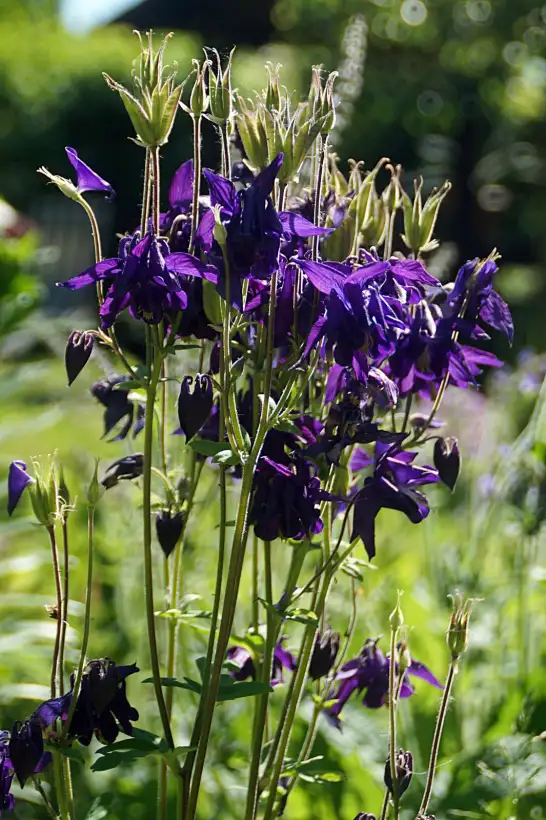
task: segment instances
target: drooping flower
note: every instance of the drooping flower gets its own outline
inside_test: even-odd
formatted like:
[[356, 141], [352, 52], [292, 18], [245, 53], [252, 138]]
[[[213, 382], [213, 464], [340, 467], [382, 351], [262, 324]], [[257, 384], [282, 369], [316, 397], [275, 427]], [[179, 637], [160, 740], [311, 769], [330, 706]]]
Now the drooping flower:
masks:
[[28, 473], [26, 463], [20, 460], [16, 460], [10, 464], [8, 478], [8, 503], [7, 507], [8, 515], [11, 516], [21, 497], [26, 487], [34, 481]]
[[448, 437], [446, 438], [438, 437], [435, 443], [433, 452], [434, 464], [438, 472], [441, 481], [453, 492], [459, 475], [461, 463], [458, 441], [455, 437]]
[[[155, 326], [165, 318], [169, 319], [187, 306], [187, 297], [177, 272], [169, 262], [169, 249], [166, 241], [156, 238], [150, 231], [142, 240], [138, 231], [122, 239], [119, 248], [119, 257], [105, 259], [87, 269], [82, 273], [59, 285], [73, 291], [106, 279], [111, 281], [104, 300], [99, 310], [102, 328], [107, 329], [112, 326], [120, 313], [127, 309], [134, 318]], [[192, 272], [194, 276], [207, 275], [207, 267], [192, 256]], [[208, 273], [215, 281], [215, 275], [213, 271]]]
[[18, 780], [22, 789], [28, 777], [43, 770], [51, 761], [51, 754], [44, 751], [44, 744], [42, 730], [39, 720], [33, 717], [23, 723], [15, 722], [12, 729], [9, 742], [9, 758]]
[[332, 632], [329, 628], [320, 633], [317, 633], [309, 665], [309, 677], [313, 680], [317, 680], [328, 675], [334, 664], [339, 650], [340, 642], [340, 634]]
[[[398, 797], [401, 797], [409, 787], [412, 778], [413, 770], [413, 758], [411, 752], [399, 749], [395, 756], [395, 765], [396, 793]], [[390, 755], [387, 759], [384, 772], [384, 781], [385, 785], [391, 794], [393, 793], [393, 779], [391, 771]]]
[[76, 737], [84, 745], [89, 745], [93, 734], [103, 743], [114, 743], [120, 730], [129, 735], [133, 734], [131, 722], [139, 719], [138, 711], [130, 705], [126, 693], [126, 678], [140, 670], [136, 665], [117, 666], [114, 661], [105, 658], [89, 661], [85, 669], [80, 692], [70, 728], [70, 735]]
[[172, 513], [170, 509], [160, 511], [156, 517], [156, 535], [161, 548], [167, 559], [175, 548], [182, 534], [185, 517], [183, 511]]
[[65, 365], [68, 381], [68, 387], [72, 384], [88, 362], [92, 352], [94, 344], [94, 334], [90, 332], [82, 332], [75, 329], [70, 335], [65, 350]]
[[[213, 390], [210, 376], [197, 374], [195, 380], [190, 376], [185, 376], [182, 381], [178, 401], [178, 416], [181, 429], [185, 435], [187, 441], [194, 437], [206, 422], [212, 410], [213, 404]], [[193, 382], [193, 391], [190, 390]]]
[[84, 161], [80, 159], [76, 150], [70, 147], [65, 148], [68, 159], [76, 171], [77, 181], [77, 189], [79, 193], [83, 193], [87, 191], [100, 191], [105, 193], [110, 200], [115, 195], [112, 186], [89, 167]]
[[14, 775], [14, 769], [11, 761], [9, 757], [8, 736], [8, 731], [0, 731], [0, 818], [3, 811], [13, 811], [15, 804], [15, 800], [13, 796], [10, 792]]
[[[238, 645], [230, 647], [227, 652], [227, 658], [230, 663], [231, 668], [230, 673], [233, 678], [238, 681], [242, 681], [250, 679], [255, 680], [256, 676], [256, 667], [251, 654], [246, 647]], [[296, 659], [283, 645], [286, 638], [281, 636], [274, 649], [270, 684], [274, 686], [284, 683], [283, 670], [294, 671], [296, 667]]]
[[[345, 663], [335, 677], [334, 682], [336, 689], [332, 691], [331, 698], [337, 701], [326, 712], [327, 716], [337, 727], [341, 729], [341, 722], [339, 717], [343, 708], [351, 696], [355, 693], [359, 694], [364, 692], [363, 705], [369, 708], [379, 708], [387, 702], [389, 683], [389, 676], [390, 658], [385, 656], [377, 645], [377, 640], [368, 639], [359, 655]], [[438, 688], [443, 688], [441, 684], [429, 669], [423, 664], [412, 659], [411, 663], [405, 672], [400, 691], [399, 697], [406, 698], [414, 694], [414, 689], [408, 678], [408, 674], [417, 677]]]
[[373, 476], [366, 478], [363, 487], [355, 496], [352, 540], [360, 536], [370, 560], [375, 554], [375, 520], [381, 509], [386, 508], [396, 510], [405, 513], [412, 523], [419, 523], [429, 515], [429, 508], [426, 496], [416, 488], [439, 480], [438, 472], [432, 467], [413, 465], [417, 453], [404, 451], [396, 444], [387, 445], [379, 441], [376, 444]]
[[472, 322], [479, 320], [505, 334], [511, 344], [513, 340], [514, 332], [513, 320], [509, 309], [503, 299], [493, 288], [494, 277], [498, 270], [496, 263], [491, 258], [482, 263], [477, 258], [465, 263], [458, 272], [453, 289], [447, 301], [448, 306], [452, 314], [456, 316], [460, 315]]
[[108, 467], [104, 476], [100, 482], [106, 489], [110, 489], [122, 480], [132, 480], [141, 476], [143, 471], [144, 461], [144, 456], [140, 453], [135, 453], [116, 460]]
[[125, 419], [124, 423], [118, 434], [110, 441], [116, 441], [124, 439], [133, 427], [133, 438], [144, 428], [144, 422], [145, 408], [143, 404], [136, 404], [128, 398], [131, 389], [123, 389], [123, 383], [129, 380], [127, 376], [115, 376], [96, 382], [91, 386], [90, 391], [95, 398], [105, 407], [104, 420], [104, 429], [103, 438], [120, 422]]
[[302, 459], [298, 459], [291, 467], [274, 461], [264, 455], [259, 462], [254, 485], [254, 494], [250, 514], [250, 520], [258, 537], [266, 541], [272, 541], [279, 538], [299, 540], [322, 532], [323, 524], [320, 518], [319, 501], [331, 497], [321, 489], [319, 479], [314, 476], [308, 464]]

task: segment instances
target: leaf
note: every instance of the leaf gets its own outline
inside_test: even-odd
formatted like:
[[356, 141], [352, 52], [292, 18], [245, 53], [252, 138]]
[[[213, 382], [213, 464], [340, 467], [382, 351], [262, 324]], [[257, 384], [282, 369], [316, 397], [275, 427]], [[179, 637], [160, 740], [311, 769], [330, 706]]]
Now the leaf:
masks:
[[[162, 686], [180, 688], [200, 694], [202, 687], [198, 682], [186, 677], [183, 682], [173, 678], [164, 677], [160, 679]], [[153, 678], [148, 678], [141, 682], [143, 683], [154, 683]]]
[[230, 448], [226, 448], [217, 453], [212, 459], [213, 463], [223, 464], [229, 466], [234, 466], [240, 463], [240, 459]]
[[193, 438], [189, 443], [190, 448], [199, 454], [209, 457], [213, 457], [219, 453], [226, 450], [226, 444], [223, 442], [210, 441], [205, 439]]
[[145, 757], [153, 753], [149, 750], [137, 750], [136, 749], [123, 752], [112, 752], [105, 754], [97, 759], [91, 766], [91, 772], [107, 771], [118, 767], [121, 765], [128, 764], [135, 760]]
[[274, 691], [268, 682], [254, 681], [245, 681], [243, 682], [234, 682], [231, 684], [220, 686], [217, 698], [217, 702], [224, 702], [247, 697], [251, 697]]
[[107, 817], [109, 812], [109, 807], [104, 805], [105, 798], [110, 804], [111, 800], [111, 796], [106, 796], [102, 795], [94, 800], [91, 805], [88, 812], [85, 816], [84, 820], [103, 820], [103, 818]]
[[326, 772], [319, 774], [310, 775], [299, 772], [298, 777], [306, 782], [317, 783], [317, 784], [324, 783], [336, 783], [344, 781], [344, 774], [340, 772]]
[[287, 611], [284, 615], [284, 618], [288, 620], [292, 620], [302, 624], [318, 626], [319, 620], [317, 614], [311, 610], [300, 608], [296, 608]]
[[279, 430], [296, 436], [301, 437], [301, 432], [294, 422], [284, 419], [286, 420], [280, 420], [275, 423], [274, 427]]
[[86, 757], [80, 747], [62, 746], [56, 743], [45, 741], [44, 746], [46, 750], [58, 752], [70, 760], [78, 763], [84, 765], [86, 761]]

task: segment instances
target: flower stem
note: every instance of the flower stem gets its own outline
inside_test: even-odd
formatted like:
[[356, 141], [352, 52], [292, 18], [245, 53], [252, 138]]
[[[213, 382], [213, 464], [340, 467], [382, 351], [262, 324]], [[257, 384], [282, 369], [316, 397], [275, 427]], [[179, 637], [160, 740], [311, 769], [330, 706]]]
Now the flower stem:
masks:
[[387, 820], [389, 812], [389, 805], [390, 807], [389, 798], [389, 792], [387, 789], [385, 793], [379, 820]]
[[194, 171], [193, 194], [191, 224], [191, 231], [189, 247], [189, 253], [193, 252], [194, 239], [198, 224], [201, 168], [201, 116], [192, 116], [193, 124], [194, 158]]
[[399, 803], [398, 784], [396, 764], [397, 732], [396, 734], [396, 708], [397, 704], [396, 691], [396, 643], [398, 632], [398, 628], [391, 628], [391, 635], [390, 656], [389, 671], [389, 723], [390, 727], [389, 738], [389, 756], [392, 787], [392, 799], [394, 814], [394, 820], [398, 820], [399, 816]]
[[74, 684], [72, 697], [67, 717], [63, 727], [62, 738], [65, 739], [68, 735], [75, 710], [80, 690], [90, 633], [91, 609], [91, 603], [93, 576], [94, 536], [94, 516], [95, 510], [94, 506], [88, 505], [88, 554], [84, 622], [82, 640], [78, 665]]
[[229, 122], [227, 121], [219, 127], [222, 145], [222, 174], [226, 179], [231, 179], [231, 166], [230, 157], [229, 134]]
[[[321, 227], [321, 207], [322, 191], [327, 150], [327, 136], [319, 137], [320, 145], [318, 153], [318, 157], [315, 187], [314, 214], [313, 222], [317, 226]], [[320, 237], [315, 235], [312, 239], [312, 261], [318, 261]]]
[[42, 798], [44, 805], [49, 816], [54, 820], [58, 820], [58, 815], [50, 801], [48, 796], [42, 786], [40, 782], [38, 777], [34, 776], [32, 778], [34, 787], [39, 794]]
[[145, 158], [143, 193], [140, 230], [142, 238], [147, 232], [150, 205], [151, 183], [151, 164], [150, 149], [147, 148]]
[[70, 816], [67, 803], [64, 787], [62, 768], [62, 755], [57, 750], [52, 753], [53, 757], [53, 770], [58, 809], [60, 820], [70, 820]]
[[47, 527], [50, 541], [56, 593], [56, 634], [53, 653], [51, 676], [51, 697], [55, 699], [57, 690], [59, 657], [62, 620], [62, 602], [61, 579], [59, 563], [59, 557], [54, 526]]
[[458, 671], [458, 658], [452, 658], [449, 668], [438, 715], [436, 722], [428, 768], [425, 790], [417, 817], [420, 818], [426, 815], [431, 796], [437, 763], [441, 739], [452, 689], [455, 677]]
[[60, 692], [63, 693], [64, 689], [64, 671], [65, 653], [66, 635], [68, 622], [69, 584], [69, 555], [68, 532], [67, 517], [63, 516], [62, 528], [63, 546], [63, 587], [62, 602], [61, 627], [59, 657]]
[[160, 226], [160, 173], [159, 150], [158, 146], [150, 150], [151, 155], [152, 177], [152, 206], [153, 226], [156, 237], [159, 236]]

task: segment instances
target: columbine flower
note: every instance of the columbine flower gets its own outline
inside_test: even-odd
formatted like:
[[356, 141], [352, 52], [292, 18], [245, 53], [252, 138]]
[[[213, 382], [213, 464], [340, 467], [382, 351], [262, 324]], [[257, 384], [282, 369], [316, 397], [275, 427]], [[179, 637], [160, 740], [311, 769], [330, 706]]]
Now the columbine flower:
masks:
[[[119, 248], [119, 257], [106, 259], [94, 265], [66, 282], [57, 284], [73, 291], [88, 285], [107, 279], [112, 280], [99, 311], [103, 329], [108, 329], [113, 325], [119, 314], [128, 309], [133, 318], [142, 320], [149, 324], [156, 325], [165, 318], [186, 308], [187, 298], [178, 275], [169, 264], [169, 250], [166, 242], [149, 233], [141, 240], [139, 231], [132, 235], [121, 240]], [[202, 272], [205, 267], [194, 258], [196, 272]]]
[[172, 251], [187, 251], [191, 232], [191, 220], [189, 216], [192, 204], [194, 179], [194, 167], [193, 160], [191, 159], [182, 164], [174, 174], [170, 184], [168, 197], [169, 203], [169, 210], [160, 214], [160, 228], [162, 235], [170, 233], [169, 245]]
[[340, 642], [340, 634], [332, 632], [329, 628], [322, 633], [317, 633], [309, 667], [309, 676], [312, 680], [316, 680], [327, 675], [333, 667], [339, 650]]
[[[178, 401], [178, 416], [181, 429], [186, 436], [186, 442], [194, 437], [209, 418], [213, 405], [213, 390], [210, 376], [197, 374], [194, 381], [191, 376], [184, 377], [182, 381]], [[189, 391], [193, 382], [193, 392]]]
[[[389, 671], [390, 661], [377, 646], [377, 640], [368, 639], [359, 655], [353, 659], [344, 664], [334, 679], [337, 688], [331, 695], [337, 702], [327, 710], [328, 717], [337, 727], [341, 729], [340, 713], [352, 694], [364, 692], [363, 705], [369, 708], [378, 708], [384, 705], [387, 701], [389, 682]], [[438, 688], [443, 688], [441, 684], [429, 669], [423, 663], [413, 660], [405, 671], [399, 697], [406, 698], [414, 694], [414, 688], [407, 678], [408, 674], [415, 676]]]
[[111, 200], [114, 196], [114, 192], [112, 186], [95, 172], [84, 162], [80, 159], [76, 150], [70, 147], [66, 147], [65, 150], [69, 161], [76, 171], [77, 181], [76, 187], [70, 180], [51, 173], [44, 167], [40, 168], [39, 172], [43, 174], [60, 189], [62, 193], [72, 199], [81, 200], [81, 194], [88, 191], [97, 191], [102, 192]]
[[[401, 797], [409, 787], [412, 778], [413, 770], [413, 758], [411, 752], [399, 749], [395, 756], [396, 781], [397, 787], [396, 792], [398, 797]], [[391, 772], [390, 755], [386, 762], [384, 773], [384, 781], [385, 785], [391, 794], [393, 793], [393, 780]]]
[[104, 476], [100, 483], [107, 489], [114, 487], [120, 480], [132, 480], [141, 476], [143, 471], [144, 457], [140, 452], [132, 455], [125, 456], [115, 461], [108, 467]]
[[459, 475], [461, 463], [458, 441], [455, 437], [448, 437], [446, 438], [438, 437], [435, 442], [433, 454], [434, 464], [438, 472], [441, 481], [453, 492]]
[[14, 769], [11, 761], [9, 757], [9, 751], [7, 739], [8, 735], [8, 731], [0, 731], [0, 818], [3, 811], [12, 811], [15, 805], [15, 799], [10, 793], [12, 783], [14, 774]]
[[[230, 673], [233, 678], [238, 681], [242, 681], [256, 678], [256, 667], [251, 654], [245, 647], [237, 645], [229, 648], [227, 652], [227, 658], [232, 668]], [[274, 686], [284, 683], [283, 672], [283, 668], [293, 672], [296, 667], [296, 659], [283, 645], [286, 638], [282, 637], [275, 646], [274, 650], [271, 674], [271, 685]]]
[[156, 515], [156, 535], [161, 548], [167, 559], [175, 548], [181, 536], [183, 530], [185, 517], [183, 512], [177, 512], [173, 515], [170, 510], [163, 510]]
[[122, 388], [123, 383], [129, 379], [124, 376], [116, 376], [93, 383], [89, 392], [105, 407], [104, 420], [104, 430], [103, 437], [107, 435], [121, 420], [126, 419], [119, 433], [110, 441], [117, 441], [125, 438], [133, 426], [133, 438], [144, 428], [145, 408], [143, 404], [136, 404], [128, 398], [130, 390]]
[[26, 463], [20, 460], [16, 460], [10, 464], [8, 478], [8, 503], [7, 507], [8, 515], [11, 516], [21, 497], [25, 489], [33, 480], [27, 471], [27, 467]]
[[425, 495], [416, 488], [422, 485], [439, 481], [438, 471], [431, 467], [413, 465], [417, 454], [401, 450], [397, 444], [386, 445], [378, 440], [375, 451], [375, 463], [373, 476], [365, 479], [363, 487], [355, 496], [352, 540], [360, 536], [370, 560], [375, 554], [375, 519], [382, 508], [394, 509], [404, 513], [414, 523], [419, 523], [429, 515], [428, 503]]
[[486, 324], [504, 333], [512, 344], [514, 333], [513, 321], [509, 308], [501, 297], [493, 288], [494, 277], [498, 270], [496, 263], [490, 259], [481, 264], [477, 258], [466, 263], [459, 271], [452, 291], [446, 303], [454, 315], [464, 314], [464, 318], [470, 321], [475, 321], [479, 319]]
[[13, 726], [9, 742], [9, 757], [13, 768], [21, 786], [23, 788], [26, 780], [34, 774], [39, 773], [51, 760], [51, 754], [44, 751], [44, 745], [41, 725], [37, 718], [33, 717], [24, 723], [16, 722]]
[[261, 457], [255, 479], [254, 496], [250, 513], [250, 520], [258, 537], [266, 541], [272, 541], [278, 538], [299, 540], [322, 532], [323, 524], [320, 518], [319, 501], [331, 497], [320, 489], [320, 480], [313, 476], [309, 467], [303, 459], [297, 460], [293, 470], [266, 457]]

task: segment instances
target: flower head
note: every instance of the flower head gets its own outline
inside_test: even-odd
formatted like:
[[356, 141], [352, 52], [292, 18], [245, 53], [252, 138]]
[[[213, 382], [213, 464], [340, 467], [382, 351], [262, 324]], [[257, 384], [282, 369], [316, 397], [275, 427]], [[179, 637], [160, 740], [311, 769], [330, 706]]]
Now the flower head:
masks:
[[95, 398], [105, 407], [104, 420], [104, 436], [108, 435], [118, 423], [124, 419], [124, 423], [119, 432], [111, 441], [116, 441], [124, 439], [133, 427], [133, 438], [144, 428], [144, 422], [145, 408], [143, 404], [136, 404], [129, 399], [129, 389], [123, 389], [123, 383], [129, 379], [124, 376], [115, 376], [96, 382], [91, 386], [90, 391]]
[[51, 760], [51, 754], [44, 751], [44, 743], [40, 721], [34, 717], [22, 723], [18, 722], [14, 723], [9, 740], [9, 757], [22, 789], [28, 778], [42, 770]]
[[329, 628], [317, 634], [310, 661], [309, 670], [309, 677], [313, 680], [317, 680], [328, 675], [334, 664], [339, 650], [340, 642], [340, 634], [332, 632]]
[[12, 811], [15, 805], [15, 799], [10, 793], [12, 783], [14, 775], [14, 768], [9, 756], [9, 749], [7, 739], [8, 733], [2, 730], [0, 733], [0, 818], [3, 811]]
[[16, 460], [10, 464], [8, 478], [8, 505], [7, 507], [8, 515], [11, 516], [21, 497], [26, 487], [34, 481], [28, 473], [26, 463], [20, 460]]
[[177, 512], [173, 515], [170, 509], [168, 510], [163, 510], [156, 515], [156, 535], [161, 548], [167, 559], [175, 548], [182, 534], [183, 530], [185, 517], [183, 512]]
[[112, 186], [89, 167], [84, 161], [80, 159], [76, 150], [70, 147], [66, 147], [65, 150], [69, 161], [75, 169], [77, 178], [77, 189], [79, 193], [83, 193], [87, 191], [100, 191], [105, 193], [110, 200], [115, 195]]
[[[227, 658], [231, 665], [231, 676], [238, 681], [242, 681], [256, 678], [256, 667], [251, 654], [244, 646], [235, 645], [230, 647], [227, 652]], [[283, 645], [286, 638], [281, 636], [274, 649], [270, 682], [272, 687], [284, 683], [283, 670], [295, 671], [296, 665], [296, 659]]]
[[106, 489], [110, 489], [122, 480], [132, 480], [138, 478], [142, 475], [144, 463], [144, 458], [142, 453], [135, 453], [116, 460], [108, 467], [104, 476], [100, 482]]
[[476, 258], [465, 263], [457, 275], [453, 289], [448, 299], [447, 304], [453, 315], [463, 315], [467, 320], [474, 321], [480, 320], [491, 327], [504, 333], [512, 344], [514, 333], [514, 329], [512, 317], [508, 307], [502, 298], [493, 288], [493, 282], [498, 269], [495, 261], [491, 259], [481, 262]]
[[91, 355], [94, 344], [94, 333], [75, 330], [70, 334], [65, 351], [65, 365], [68, 381], [68, 387], [72, 384], [87, 363]]
[[[181, 429], [186, 436], [187, 441], [195, 436], [208, 419], [213, 408], [213, 390], [210, 376], [198, 374], [194, 379], [190, 376], [183, 377], [178, 400], [178, 416]], [[193, 382], [193, 391], [190, 390]]]

